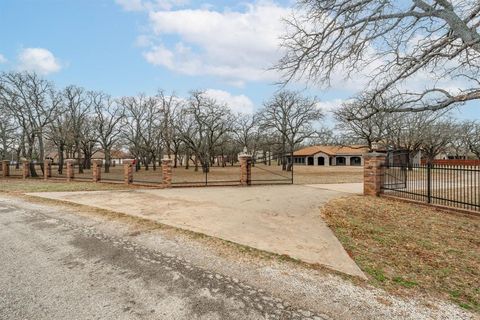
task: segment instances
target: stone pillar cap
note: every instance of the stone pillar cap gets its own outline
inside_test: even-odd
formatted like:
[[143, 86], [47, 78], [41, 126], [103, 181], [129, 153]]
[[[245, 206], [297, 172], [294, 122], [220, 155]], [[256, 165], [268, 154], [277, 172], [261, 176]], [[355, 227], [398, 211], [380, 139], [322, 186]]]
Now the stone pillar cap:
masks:
[[243, 153], [239, 154], [239, 157], [252, 157], [252, 154], [246, 153]]

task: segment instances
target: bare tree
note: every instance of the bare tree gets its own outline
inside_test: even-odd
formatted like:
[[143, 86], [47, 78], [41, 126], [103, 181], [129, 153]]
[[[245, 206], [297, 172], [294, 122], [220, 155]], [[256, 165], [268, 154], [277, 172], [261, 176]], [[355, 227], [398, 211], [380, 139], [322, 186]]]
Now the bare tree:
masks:
[[[28, 143], [23, 153], [30, 160], [41, 160], [43, 169], [43, 161], [45, 157], [45, 130], [48, 124], [52, 122], [60, 104], [60, 99], [53, 87], [53, 84], [41, 78], [35, 73], [24, 72], [20, 73], [11, 72], [2, 74], [0, 78], [0, 98], [4, 107], [8, 108], [12, 115], [13, 114], [23, 131], [23, 142]], [[34, 164], [31, 162], [30, 171], [31, 176], [37, 176]]]
[[455, 159], [467, 159], [469, 151], [468, 140], [469, 131], [469, 127], [468, 122], [457, 122], [452, 123], [452, 128], [450, 133], [451, 137], [451, 141], [449, 143], [448, 148], [454, 152]]
[[195, 170], [198, 170], [199, 161], [202, 166], [204, 171], [209, 171], [208, 166], [214, 163], [217, 151], [225, 135], [232, 130], [233, 118], [230, 109], [225, 105], [218, 104], [215, 100], [209, 97], [203, 91], [193, 91], [186, 105], [182, 108], [180, 117], [177, 128], [182, 140], [188, 149], [195, 157]]
[[473, 153], [479, 160], [480, 158], [480, 123], [479, 123], [475, 121], [469, 121], [464, 124], [466, 130], [465, 131], [465, 137], [464, 137], [469, 149], [469, 151]]
[[370, 99], [366, 96], [364, 96], [354, 100], [343, 104], [339, 109], [334, 111], [334, 116], [337, 123], [336, 128], [340, 130], [350, 140], [360, 142], [368, 147], [371, 152], [373, 149], [373, 144], [384, 140], [388, 128], [391, 123], [392, 115], [384, 113], [375, 113], [375, 109], [379, 107], [375, 105], [369, 105], [365, 106], [364, 99]]
[[8, 111], [8, 109], [2, 106], [0, 101], [0, 160], [5, 160], [12, 151], [14, 139], [15, 131], [14, 119], [13, 118]]
[[422, 150], [422, 154], [426, 159], [428, 163], [432, 163], [436, 156], [443, 152], [448, 152], [447, 148], [454, 138], [452, 133], [454, 132], [454, 122], [447, 120], [442, 120], [432, 123], [428, 124], [423, 130], [423, 138], [421, 150]]
[[235, 126], [234, 134], [235, 138], [235, 142], [241, 147], [246, 147], [251, 153], [255, 155], [258, 145], [260, 132], [259, 131], [259, 115], [257, 114], [249, 115], [251, 114], [238, 114], [236, 118], [234, 126]]
[[69, 129], [74, 148], [74, 152], [71, 156], [77, 158], [79, 174], [83, 172], [85, 161], [83, 160], [90, 156], [82, 153], [82, 148], [88, 151], [90, 143], [87, 126], [89, 124], [92, 102], [86, 91], [83, 88], [71, 85], [65, 88], [62, 93], [63, 99], [64, 109], [68, 116], [68, 121]]
[[[298, 0], [298, 9], [294, 15], [286, 21], [289, 30], [283, 38], [283, 48], [287, 51], [276, 67], [284, 74], [284, 82], [299, 78], [327, 86], [335, 75], [341, 73], [347, 78], [355, 73], [362, 72], [371, 78], [364, 91], [372, 91], [371, 101], [381, 98], [394, 100], [398, 103], [390, 105], [376, 104], [376, 111], [412, 111], [439, 110], [471, 100], [480, 99], [480, 3], [476, 0], [411, 0], [405, 1], [383, 0]], [[425, 85], [419, 86], [415, 84], [416, 77], [430, 75], [430, 81], [423, 81]]]
[[398, 115], [394, 117], [390, 117], [385, 137], [383, 141], [386, 146], [390, 149], [399, 151], [403, 151], [406, 158], [406, 162], [411, 170], [413, 165], [412, 160], [421, 150], [427, 137], [432, 133], [430, 129], [434, 124], [442, 115], [434, 112], [422, 112], [420, 113], [409, 113]]
[[145, 170], [149, 170], [149, 165], [153, 163], [153, 168], [156, 169], [156, 162], [159, 157], [158, 151], [159, 151], [158, 145], [161, 129], [161, 111], [157, 97], [148, 97], [143, 94], [133, 97], [124, 97], [119, 102], [125, 110], [125, 116], [122, 124], [124, 137], [128, 144], [130, 152], [136, 159], [136, 170], [140, 170], [140, 161], [144, 164]]
[[120, 139], [121, 131], [121, 122], [125, 115], [124, 110], [120, 104], [116, 104], [114, 100], [108, 95], [102, 92], [92, 92], [90, 93], [92, 101], [95, 117], [94, 121], [95, 131], [98, 136], [98, 142], [104, 154], [105, 164], [104, 169], [105, 173], [109, 173], [111, 162], [111, 153], [112, 149]]
[[[265, 102], [263, 109], [260, 111], [261, 117], [261, 122], [263, 127], [273, 129], [281, 136], [281, 149], [282, 157], [285, 157], [286, 153], [290, 151], [292, 157], [296, 147], [306, 139], [314, 136], [315, 131], [311, 124], [323, 118], [323, 113], [318, 107], [318, 100], [315, 98], [304, 97], [299, 92], [291, 91], [281, 91], [272, 97], [269, 101]], [[282, 162], [283, 170], [287, 170], [287, 164]]]

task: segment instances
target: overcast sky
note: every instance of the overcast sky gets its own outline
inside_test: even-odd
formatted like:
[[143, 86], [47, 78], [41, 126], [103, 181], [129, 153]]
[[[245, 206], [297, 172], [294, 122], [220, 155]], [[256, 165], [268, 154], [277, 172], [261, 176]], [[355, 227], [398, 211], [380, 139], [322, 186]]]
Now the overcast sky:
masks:
[[[191, 89], [207, 90], [209, 94], [219, 100], [228, 102], [235, 111], [252, 112], [278, 88], [274, 84], [278, 79], [278, 74], [268, 70], [277, 60], [281, 54], [278, 45], [278, 39], [284, 28], [281, 19], [290, 14], [293, 1], [245, 1], [217, 0], [209, 2], [186, 0], [0, 0], [0, 70], [33, 70], [54, 81], [59, 87], [74, 84], [97, 90], [103, 90], [115, 96], [133, 95], [141, 92], [152, 95], [159, 87], [185, 97]], [[334, 108], [357, 92], [365, 81], [360, 77], [347, 81], [337, 74], [329, 90], [310, 88], [307, 93], [317, 95], [322, 101], [322, 107], [326, 109]], [[479, 103], [471, 103], [457, 112], [458, 117], [480, 119]]]

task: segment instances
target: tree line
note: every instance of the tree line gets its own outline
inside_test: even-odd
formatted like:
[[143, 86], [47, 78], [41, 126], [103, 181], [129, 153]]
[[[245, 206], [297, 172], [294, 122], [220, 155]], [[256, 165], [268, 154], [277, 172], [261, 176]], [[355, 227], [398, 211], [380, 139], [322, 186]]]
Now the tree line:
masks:
[[[154, 95], [141, 94], [116, 98], [102, 91], [93, 91], [73, 85], [58, 90], [52, 82], [32, 72], [5, 72], [0, 75], [0, 159], [13, 160], [18, 164], [22, 158], [33, 161], [30, 168], [32, 177], [38, 175], [33, 162], [39, 162], [43, 171], [43, 160], [55, 153], [58, 164], [58, 171], [62, 170], [65, 159], [77, 159], [79, 173], [89, 168], [96, 152], [101, 151], [104, 156], [104, 171], [109, 172], [112, 162], [112, 151], [128, 152], [136, 161], [136, 169], [155, 170], [163, 157], [172, 158], [174, 167], [182, 165], [189, 168], [208, 170], [208, 166], [217, 165], [226, 166], [235, 162], [239, 153], [245, 148], [256, 156], [270, 162], [273, 155], [280, 159], [306, 141], [318, 135], [318, 124], [324, 115], [318, 107], [318, 100], [314, 97], [308, 97], [299, 92], [284, 90], [277, 93], [263, 104], [262, 108], [255, 114], [234, 114], [226, 103], [220, 103], [200, 90], [193, 90], [186, 99], [160, 90]], [[287, 169], [285, 160], [282, 165]]]
[[382, 113], [374, 112], [380, 107], [376, 105], [365, 106], [364, 101], [358, 99], [344, 103], [341, 107], [334, 111], [334, 116], [337, 122], [336, 128], [343, 136], [349, 138], [344, 143], [360, 142], [371, 150], [377, 145], [388, 150], [403, 151], [407, 159], [411, 163], [412, 158], [420, 152], [426, 161], [431, 162], [439, 155], [444, 153], [451, 157], [458, 159], [463, 159], [473, 155], [480, 160], [480, 122], [473, 120], [461, 121], [454, 119], [448, 111], [440, 112], [428, 111], [404, 113]]

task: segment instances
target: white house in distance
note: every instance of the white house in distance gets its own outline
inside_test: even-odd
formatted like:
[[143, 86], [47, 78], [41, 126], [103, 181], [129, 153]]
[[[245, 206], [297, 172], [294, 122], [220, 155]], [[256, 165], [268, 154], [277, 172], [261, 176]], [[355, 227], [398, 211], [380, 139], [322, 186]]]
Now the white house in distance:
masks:
[[363, 146], [311, 146], [295, 151], [293, 159], [295, 165], [296, 164], [311, 166], [363, 166], [364, 162], [363, 155], [368, 152], [368, 148]]

